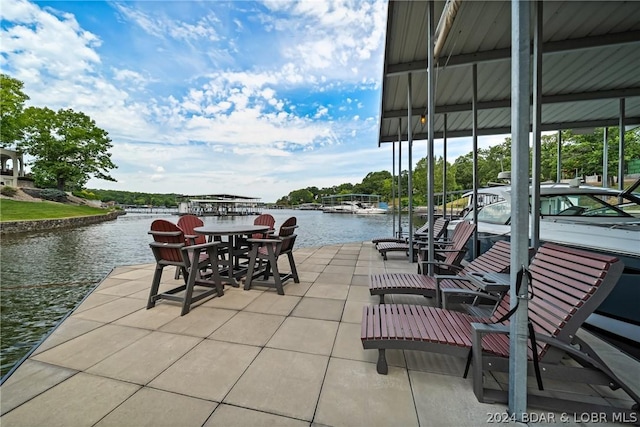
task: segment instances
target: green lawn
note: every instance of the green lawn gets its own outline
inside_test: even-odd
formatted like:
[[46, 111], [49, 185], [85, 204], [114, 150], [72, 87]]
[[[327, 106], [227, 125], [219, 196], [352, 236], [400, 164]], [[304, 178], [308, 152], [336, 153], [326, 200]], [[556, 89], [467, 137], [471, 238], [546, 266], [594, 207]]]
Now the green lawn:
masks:
[[12, 221], [29, 220], [52, 219], [105, 214], [108, 210], [84, 206], [76, 206], [44, 201], [40, 202], [31, 202], [17, 201], [4, 198], [0, 200], [0, 221]]

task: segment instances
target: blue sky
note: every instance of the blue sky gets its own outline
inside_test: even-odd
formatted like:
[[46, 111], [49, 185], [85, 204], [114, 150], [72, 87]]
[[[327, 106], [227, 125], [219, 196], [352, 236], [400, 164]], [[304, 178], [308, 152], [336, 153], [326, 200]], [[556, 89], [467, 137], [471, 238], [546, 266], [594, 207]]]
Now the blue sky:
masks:
[[[368, 172], [392, 169], [390, 144], [378, 148], [377, 140], [387, 3], [383, 1], [208, 1], [142, 1], [134, 2], [2, 0], [1, 71], [24, 82], [30, 105], [73, 109], [89, 115], [112, 138], [112, 160], [119, 167], [110, 173], [118, 182], [91, 179], [86, 187], [160, 193], [203, 194], [226, 193], [254, 196], [271, 202], [297, 189], [311, 186], [324, 187], [361, 181]], [[453, 157], [471, 150], [465, 143], [457, 154], [448, 149]], [[417, 149], [413, 154], [416, 161], [426, 154]]]

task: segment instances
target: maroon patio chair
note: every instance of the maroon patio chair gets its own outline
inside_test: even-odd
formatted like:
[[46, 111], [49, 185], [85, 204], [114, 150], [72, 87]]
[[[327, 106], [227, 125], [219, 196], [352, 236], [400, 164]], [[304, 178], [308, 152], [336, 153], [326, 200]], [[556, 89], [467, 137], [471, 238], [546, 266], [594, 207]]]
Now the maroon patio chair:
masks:
[[[174, 223], [160, 219], [152, 222], [150, 233], [155, 241], [149, 244], [156, 260], [156, 267], [148, 300], [147, 309], [154, 307], [157, 301], [163, 299], [180, 302], [182, 306], [181, 315], [185, 315], [190, 311], [192, 304], [213, 295], [223, 296], [223, 285], [219, 274], [218, 251], [219, 242], [187, 245], [184, 232]], [[181, 270], [184, 281], [182, 285], [175, 287], [164, 292], [159, 292], [163, 269], [168, 266], [174, 266]], [[202, 292], [194, 293], [196, 287], [206, 289]]]
[[[249, 290], [254, 285], [262, 285], [275, 287], [279, 295], [284, 295], [283, 282], [293, 277], [295, 283], [299, 283], [299, 279], [293, 256], [293, 248], [297, 236], [294, 232], [297, 227], [297, 221], [296, 217], [290, 217], [281, 226], [277, 235], [256, 239], [252, 238], [247, 240], [251, 245], [251, 250], [249, 256], [249, 265], [244, 288], [245, 290]], [[286, 254], [290, 268], [290, 272], [284, 273], [279, 271], [278, 262], [278, 257]]]

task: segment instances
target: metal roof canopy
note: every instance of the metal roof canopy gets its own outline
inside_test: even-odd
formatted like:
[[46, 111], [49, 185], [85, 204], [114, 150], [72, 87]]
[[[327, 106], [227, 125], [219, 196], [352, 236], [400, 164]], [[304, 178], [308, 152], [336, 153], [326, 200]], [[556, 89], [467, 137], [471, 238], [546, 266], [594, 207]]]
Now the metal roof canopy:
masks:
[[[546, 1], [543, 10], [542, 110], [541, 131], [587, 127], [619, 126], [619, 98], [625, 98], [625, 125], [640, 124], [640, 3], [636, 1]], [[447, 113], [447, 138], [471, 136], [472, 132], [472, 65], [477, 63], [478, 101], [478, 135], [510, 134], [511, 121], [511, 3], [507, 1], [461, 1], [456, 15], [436, 60], [435, 69], [435, 138], [441, 138], [444, 130], [444, 114]], [[412, 107], [411, 129], [414, 141], [427, 139], [426, 126], [420, 123], [420, 116], [427, 112], [427, 1], [389, 1], [379, 135], [379, 143], [398, 141], [399, 129], [401, 140], [407, 141], [408, 105], [407, 89], [409, 72], [412, 77], [411, 89]], [[442, 14], [446, 2], [437, 0], [435, 4], [436, 18]]]
[[[620, 126], [620, 151], [623, 152], [623, 130], [625, 125], [640, 123], [640, 2], [595, 1], [591, 2], [565, 1], [532, 2], [515, 0], [510, 2], [450, 0], [446, 2], [433, 0], [429, 2], [390, 1], [388, 13], [379, 143], [409, 140], [409, 160], [413, 140], [427, 139], [429, 170], [428, 204], [433, 205], [433, 139], [441, 137], [473, 136], [474, 154], [474, 195], [477, 191], [476, 167], [477, 139], [479, 135], [512, 133], [512, 153], [513, 187], [517, 189], [512, 207], [511, 293], [519, 303], [510, 327], [509, 412], [522, 422], [527, 406], [527, 299], [527, 286], [516, 287], [517, 270], [528, 263], [526, 252], [529, 242], [528, 206], [529, 156], [529, 131], [534, 133], [533, 170], [534, 184], [539, 183], [539, 140], [541, 131], [569, 128]], [[537, 246], [537, 217], [531, 222], [533, 242]], [[532, 196], [534, 213], [539, 192], [534, 186]], [[429, 261], [433, 260], [433, 240], [429, 237]], [[434, 19], [440, 16], [438, 28], [434, 30]], [[433, 225], [433, 214], [430, 209], [428, 223]], [[427, 116], [426, 133], [421, 118]]]

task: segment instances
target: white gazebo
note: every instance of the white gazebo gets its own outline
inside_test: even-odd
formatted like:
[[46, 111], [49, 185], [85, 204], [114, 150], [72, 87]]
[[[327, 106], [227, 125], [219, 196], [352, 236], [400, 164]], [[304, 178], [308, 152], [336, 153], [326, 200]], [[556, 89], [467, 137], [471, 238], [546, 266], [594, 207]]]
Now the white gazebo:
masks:
[[19, 177], [24, 177], [24, 162], [23, 155], [21, 152], [0, 148], [1, 177], [0, 184], [8, 186], [16, 187], [20, 186], [18, 181]]

